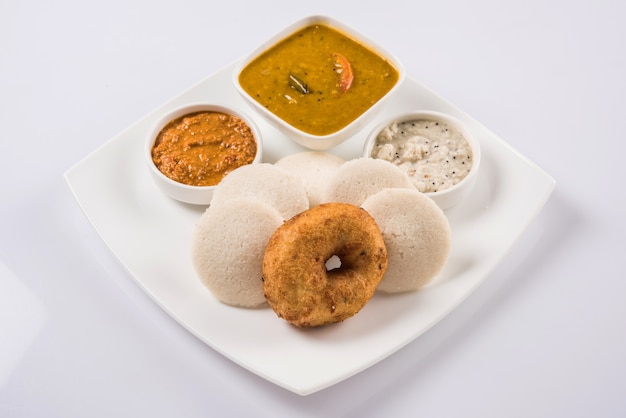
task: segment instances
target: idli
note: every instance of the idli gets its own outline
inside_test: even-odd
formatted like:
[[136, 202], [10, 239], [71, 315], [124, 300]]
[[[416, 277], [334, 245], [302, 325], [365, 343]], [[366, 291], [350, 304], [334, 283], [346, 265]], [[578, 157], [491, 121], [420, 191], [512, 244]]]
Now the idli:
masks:
[[447, 218], [442, 210], [429, 197], [415, 189], [385, 189], [365, 199], [362, 206], [375, 220], [381, 230], [388, 254], [388, 268], [377, 290], [387, 293], [397, 293], [417, 290], [427, 284], [441, 271], [449, 256], [451, 244], [451, 229]]
[[259, 307], [266, 302], [263, 291], [262, 276], [262, 260], [270, 237], [284, 221], [282, 215], [274, 208], [258, 200], [246, 198], [234, 198], [223, 202], [219, 205], [209, 207], [201, 217], [194, 229], [192, 241], [192, 262], [198, 277], [220, 302], [234, 306], [250, 308]]
[[338, 202], [349, 203], [359, 206], [364, 202], [366, 198], [385, 188], [399, 188], [416, 189], [407, 174], [394, 164], [386, 160], [367, 158], [363, 157], [347, 161], [338, 168], [333, 176], [328, 183], [324, 192], [323, 199], [327, 202]]
[[309, 200], [309, 206], [313, 207], [323, 203], [323, 193], [327, 184], [334, 175], [336, 171], [345, 161], [343, 158], [327, 152], [315, 151], [306, 151], [286, 156], [277, 161], [275, 165], [283, 168], [300, 178], [302, 182]]
[[285, 220], [309, 208], [309, 203], [305, 189], [300, 179], [286, 170], [269, 163], [261, 163], [243, 166], [227, 174], [215, 189], [211, 202], [211, 206], [218, 206], [231, 199], [239, 197], [245, 197], [257, 199], [277, 209]]

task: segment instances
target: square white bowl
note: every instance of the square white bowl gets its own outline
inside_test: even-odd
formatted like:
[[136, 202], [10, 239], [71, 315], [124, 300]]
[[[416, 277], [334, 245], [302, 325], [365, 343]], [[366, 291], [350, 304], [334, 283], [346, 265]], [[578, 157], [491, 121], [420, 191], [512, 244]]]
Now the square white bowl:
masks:
[[[391, 53], [346, 25], [329, 17], [317, 15], [301, 19], [290, 25], [262, 44], [235, 67], [232, 76], [233, 82], [237, 91], [254, 110], [285, 135], [300, 145], [313, 150], [326, 150], [338, 145], [358, 132], [378, 114], [386, 101], [398, 91], [406, 76], [406, 72], [400, 61], [394, 57]], [[314, 24], [320, 24], [337, 30], [373, 51], [393, 65], [398, 72], [398, 79], [394, 86], [382, 97], [348, 125], [333, 133], [325, 135], [313, 135], [297, 128], [288, 123], [266, 108], [247, 93], [239, 83], [239, 76], [242, 70], [251, 62], [264, 52], [297, 31]]]

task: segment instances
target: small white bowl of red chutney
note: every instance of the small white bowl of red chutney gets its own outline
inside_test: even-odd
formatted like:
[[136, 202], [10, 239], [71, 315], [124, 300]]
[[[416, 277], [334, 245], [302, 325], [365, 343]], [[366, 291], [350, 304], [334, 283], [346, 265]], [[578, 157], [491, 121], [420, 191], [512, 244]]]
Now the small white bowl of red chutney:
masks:
[[148, 135], [145, 145], [144, 154], [151, 176], [160, 190], [168, 196], [180, 202], [198, 205], [209, 205], [215, 188], [224, 176], [241, 166], [260, 162], [262, 157], [262, 139], [261, 132], [252, 118], [238, 110], [215, 104], [201, 104], [186, 105], [168, 112], [160, 117]]

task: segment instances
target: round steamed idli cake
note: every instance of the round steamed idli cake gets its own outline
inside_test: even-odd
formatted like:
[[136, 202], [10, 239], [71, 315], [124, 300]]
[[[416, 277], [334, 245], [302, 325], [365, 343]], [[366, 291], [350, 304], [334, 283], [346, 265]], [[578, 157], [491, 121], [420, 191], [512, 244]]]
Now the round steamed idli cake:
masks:
[[394, 164], [385, 160], [369, 158], [358, 158], [345, 162], [342, 166], [338, 168], [334, 176], [328, 183], [324, 193], [324, 200], [328, 202], [337, 202], [350, 203], [359, 206], [371, 195], [385, 188], [404, 188], [413, 189], [415, 188], [407, 174]]
[[262, 306], [266, 301], [263, 291], [262, 276], [262, 262], [265, 250], [270, 237], [283, 222], [283, 218], [277, 210], [261, 201], [243, 198], [235, 198], [224, 202], [217, 206], [210, 206], [201, 217], [194, 229], [192, 243], [192, 262], [198, 277], [220, 302], [230, 305], [249, 308]]
[[218, 206], [231, 199], [239, 197], [246, 197], [260, 200], [278, 210], [285, 220], [307, 209], [309, 205], [305, 189], [299, 178], [284, 169], [268, 163], [252, 164], [240, 167], [226, 175], [216, 188], [211, 201], [211, 206]]
[[443, 211], [428, 197], [415, 189], [385, 189], [367, 198], [362, 206], [375, 220], [381, 230], [388, 253], [388, 268], [378, 288], [381, 292], [392, 293], [414, 291], [429, 283], [442, 269], [449, 255], [451, 243], [451, 232], [449, 222]]
[[343, 158], [326, 152], [316, 151], [306, 151], [286, 156], [277, 161], [275, 165], [283, 168], [300, 178], [305, 188], [309, 201], [309, 206], [313, 207], [323, 203], [323, 191], [326, 185], [333, 176], [339, 166], [346, 162]]

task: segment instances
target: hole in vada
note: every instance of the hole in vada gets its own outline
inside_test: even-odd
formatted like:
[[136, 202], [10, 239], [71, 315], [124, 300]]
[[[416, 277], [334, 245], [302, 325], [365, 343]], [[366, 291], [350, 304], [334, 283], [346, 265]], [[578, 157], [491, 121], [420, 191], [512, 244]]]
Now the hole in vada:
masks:
[[341, 266], [341, 262], [340, 258], [336, 255], [333, 255], [325, 262], [326, 270], [329, 271], [340, 268]]

